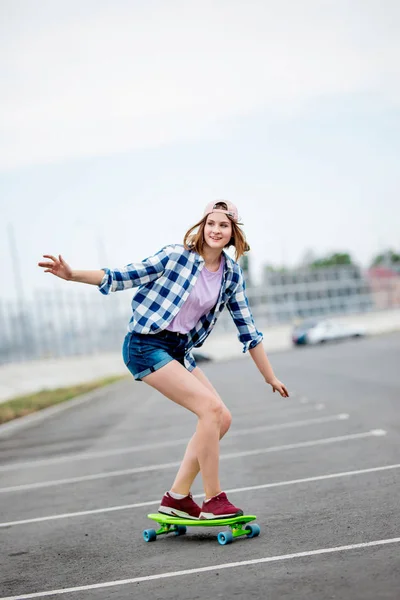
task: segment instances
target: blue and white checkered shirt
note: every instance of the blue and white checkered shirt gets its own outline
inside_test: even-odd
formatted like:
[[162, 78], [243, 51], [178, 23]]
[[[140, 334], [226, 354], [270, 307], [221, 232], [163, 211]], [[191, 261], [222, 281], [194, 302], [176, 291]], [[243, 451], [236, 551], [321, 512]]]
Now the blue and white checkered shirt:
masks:
[[[204, 259], [194, 251], [187, 250], [181, 245], [170, 245], [161, 249], [158, 253], [139, 262], [130, 264], [119, 270], [104, 268], [105, 274], [99, 288], [100, 292], [106, 294], [134, 287], [140, 287], [131, 301], [133, 313], [127, 329], [140, 334], [153, 334], [164, 330], [177, 314], [192, 290], [204, 265]], [[191, 370], [196, 366], [191, 351], [194, 347], [200, 347], [211, 332], [218, 318], [226, 305], [239, 332], [238, 337], [243, 344], [243, 352], [254, 347], [263, 340], [263, 334], [256, 329], [246, 294], [242, 268], [225, 252], [225, 266], [220, 293], [216, 304], [208, 313], [201, 317], [198, 323], [188, 334], [187, 353], [185, 359], [185, 366]]]

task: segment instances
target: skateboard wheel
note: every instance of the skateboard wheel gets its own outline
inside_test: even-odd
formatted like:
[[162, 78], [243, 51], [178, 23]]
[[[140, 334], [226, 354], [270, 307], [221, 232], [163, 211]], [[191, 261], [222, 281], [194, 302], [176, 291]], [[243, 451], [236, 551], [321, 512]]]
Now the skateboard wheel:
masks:
[[156, 532], [154, 529], [148, 529], [143, 531], [143, 538], [146, 542], [150, 542], [155, 541], [157, 537]]
[[186, 526], [181, 525], [177, 525], [179, 526], [176, 526], [175, 535], [179, 536], [182, 535], [186, 534], [187, 529]]
[[220, 532], [217, 537], [219, 545], [225, 545], [229, 544], [233, 542], [233, 536], [231, 532], [229, 531], [225, 531], [227, 532]]
[[260, 527], [256, 524], [250, 524], [245, 527], [245, 531], [249, 532], [246, 534], [248, 538], [250, 538], [257, 537], [260, 533]]

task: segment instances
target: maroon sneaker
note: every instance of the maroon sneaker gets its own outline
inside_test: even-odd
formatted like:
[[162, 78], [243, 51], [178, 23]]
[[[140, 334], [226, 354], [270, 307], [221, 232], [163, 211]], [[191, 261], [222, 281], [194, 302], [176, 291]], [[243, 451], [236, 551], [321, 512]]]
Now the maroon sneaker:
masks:
[[213, 519], [234, 517], [243, 515], [243, 511], [232, 504], [228, 499], [225, 493], [223, 492], [212, 498], [207, 502], [204, 501], [202, 507], [200, 517], [202, 519]]
[[158, 512], [167, 515], [189, 519], [199, 519], [201, 510], [199, 506], [195, 503], [191, 494], [181, 499], [174, 499], [167, 491], [162, 499]]

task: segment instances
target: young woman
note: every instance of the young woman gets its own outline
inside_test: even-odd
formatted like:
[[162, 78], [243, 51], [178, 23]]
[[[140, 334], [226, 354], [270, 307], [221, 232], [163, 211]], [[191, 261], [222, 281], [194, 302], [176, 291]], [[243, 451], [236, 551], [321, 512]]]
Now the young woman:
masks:
[[[227, 432], [231, 423], [231, 414], [219, 395], [203, 372], [197, 367], [191, 351], [195, 347], [201, 346], [210, 333], [223, 309], [227, 307], [237, 327], [244, 352], [248, 351], [266, 382], [283, 397], [289, 397], [287, 389], [275, 376], [262, 344], [263, 335], [256, 329], [245, 292], [245, 284], [241, 267], [223, 250], [234, 245], [237, 261], [249, 248], [238, 222], [238, 212], [236, 206], [226, 200], [207, 204], [202, 219], [186, 233], [183, 245], [169, 245], [142, 262], [130, 264], [119, 270], [76, 271], [71, 269], [61, 256], [43, 255], [48, 261], [38, 263], [46, 271], [63, 279], [96, 285], [103, 294], [135, 287], [140, 287], [132, 301], [133, 312], [123, 346], [123, 356], [125, 364], [136, 380], [143, 381], [173, 401], [194, 413], [198, 419], [196, 431], [189, 442], [181, 465], [171, 488], [162, 498], [158, 512], [192, 519], [229, 517], [243, 514], [242, 510], [231, 503], [221, 488], [219, 477], [219, 441]], [[194, 502], [190, 489], [200, 470], [206, 497], [201, 507]]]

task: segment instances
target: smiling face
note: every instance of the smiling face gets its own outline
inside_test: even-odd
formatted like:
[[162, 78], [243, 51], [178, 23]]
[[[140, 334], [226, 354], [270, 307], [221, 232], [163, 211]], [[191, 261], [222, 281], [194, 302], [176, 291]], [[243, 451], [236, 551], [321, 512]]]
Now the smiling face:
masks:
[[204, 228], [204, 241], [210, 248], [222, 250], [229, 242], [232, 236], [232, 225], [230, 219], [224, 213], [213, 212], [207, 216]]

